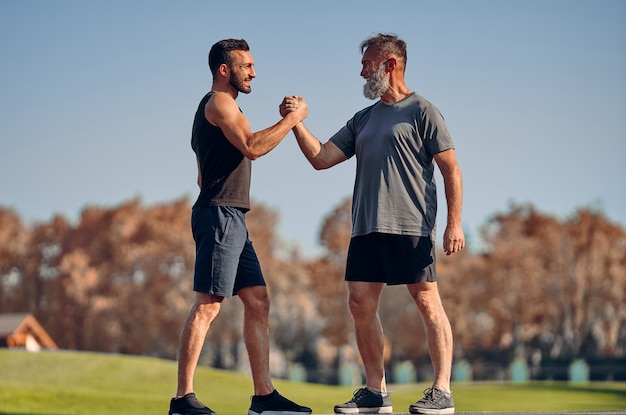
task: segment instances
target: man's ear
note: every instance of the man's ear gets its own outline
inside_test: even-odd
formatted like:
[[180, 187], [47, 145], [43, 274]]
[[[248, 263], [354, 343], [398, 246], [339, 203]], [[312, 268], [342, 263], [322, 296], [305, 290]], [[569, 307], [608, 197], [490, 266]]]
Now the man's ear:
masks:
[[397, 61], [395, 58], [391, 57], [392, 58], [388, 58], [385, 64], [386, 66], [386, 68], [385, 68], [387, 72], [391, 72], [395, 69], [397, 65]]
[[228, 77], [228, 72], [230, 69], [227, 64], [224, 63], [219, 66], [218, 71], [219, 75], [224, 77]]

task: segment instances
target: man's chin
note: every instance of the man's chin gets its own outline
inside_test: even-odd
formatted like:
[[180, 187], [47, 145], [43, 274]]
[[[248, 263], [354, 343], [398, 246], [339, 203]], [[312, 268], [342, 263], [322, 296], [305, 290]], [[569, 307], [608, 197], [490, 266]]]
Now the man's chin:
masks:
[[364, 97], [371, 100], [375, 100], [381, 97], [383, 95], [381, 94], [374, 93], [365, 89], [364, 89], [363, 93]]

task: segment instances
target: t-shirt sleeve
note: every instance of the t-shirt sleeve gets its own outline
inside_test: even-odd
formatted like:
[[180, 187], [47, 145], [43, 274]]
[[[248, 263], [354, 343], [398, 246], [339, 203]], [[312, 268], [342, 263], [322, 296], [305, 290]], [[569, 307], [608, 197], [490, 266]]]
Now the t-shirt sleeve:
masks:
[[351, 125], [353, 120], [350, 120], [349, 122], [330, 138], [330, 141], [338, 147], [344, 154], [348, 159], [355, 155], [355, 134], [353, 133], [353, 129]]
[[423, 112], [422, 120], [423, 124], [423, 133], [424, 143], [429, 152], [433, 155], [455, 147], [450, 133], [448, 129], [443, 116], [435, 106], [431, 105]]

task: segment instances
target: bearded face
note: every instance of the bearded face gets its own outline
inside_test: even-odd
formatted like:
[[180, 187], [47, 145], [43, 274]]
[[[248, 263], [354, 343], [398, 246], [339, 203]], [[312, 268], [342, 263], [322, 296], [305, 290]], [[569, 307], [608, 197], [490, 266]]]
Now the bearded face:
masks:
[[256, 77], [254, 69], [254, 61], [250, 52], [249, 51], [235, 50], [230, 52], [230, 57], [231, 61], [228, 65], [230, 70], [229, 81], [230, 86], [239, 92], [249, 94], [251, 91], [250, 81]]
[[376, 72], [372, 73], [367, 79], [363, 89], [364, 96], [369, 99], [376, 99], [382, 96], [385, 91], [389, 88], [389, 81], [390, 75], [386, 72], [385, 67], [385, 62], [381, 62]]
[[239, 71], [231, 71], [229, 80], [229, 84], [239, 92], [247, 94], [251, 92], [251, 87], [249, 83], [250, 79], [248, 79], [246, 74]]

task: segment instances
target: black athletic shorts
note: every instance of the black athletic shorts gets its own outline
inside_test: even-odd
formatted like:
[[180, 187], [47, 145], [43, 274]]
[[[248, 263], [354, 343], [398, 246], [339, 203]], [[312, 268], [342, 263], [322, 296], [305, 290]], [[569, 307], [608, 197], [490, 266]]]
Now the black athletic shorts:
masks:
[[436, 264], [435, 251], [431, 239], [427, 237], [423, 237], [377, 233], [372, 233], [351, 238], [348, 252], [345, 279], [347, 281], [381, 282], [391, 285], [409, 284], [421, 282], [436, 282]]

